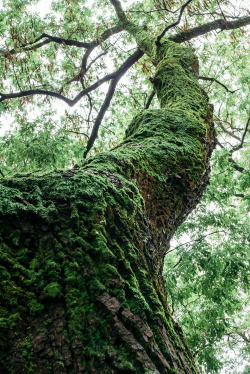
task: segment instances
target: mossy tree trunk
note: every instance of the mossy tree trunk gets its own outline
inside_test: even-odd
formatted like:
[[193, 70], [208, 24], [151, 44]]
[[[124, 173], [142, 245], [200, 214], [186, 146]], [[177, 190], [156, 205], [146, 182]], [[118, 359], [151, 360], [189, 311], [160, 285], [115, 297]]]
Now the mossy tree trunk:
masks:
[[111, 152], [99, 154], [85, 162], [81, 169], [62, 172], [54, 172], [41, 176], [19, 176], [1, 181], [0, 221], [1, 225], [1, 333], [0, 337], [1, 355], [0, 373], [99, 373], [196, 373], [197, 369], [180, 327], [174, 322], [168, 309], [162, 276], [163, 259], [175, 230], [198, 203], [208, 182], [209, 160], [214, 144], [214, 137], [210, 110], [207, 99], [198, 84], [196, 77], [198, 63], [196, 57], [189, 49], [169, 41], [164, 41], [158, 46], [149, 38], [128, 25], [127, 29], [135, 35], [139, 48], [150, 55], [157, 66], [156, 74], [152, 81], [161, 105], [159, 110], [144, 110], [137, 115], [129, 126], [124, 141]]

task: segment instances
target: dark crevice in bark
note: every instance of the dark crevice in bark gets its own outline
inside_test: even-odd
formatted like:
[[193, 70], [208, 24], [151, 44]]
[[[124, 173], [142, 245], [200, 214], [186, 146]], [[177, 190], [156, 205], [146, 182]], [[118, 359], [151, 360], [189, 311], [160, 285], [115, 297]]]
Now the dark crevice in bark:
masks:
[[169, 247], [169, 241], [177, 228], [198, 203], [208, 183], [209, 169], [209, 159], [214, 146], [214, 134], [211, 111], [207, 99], [197, 82], [197, 59], [190, 50], [172, 42], [164, 41], [158, 48], [147, 35], [129, 24], [128, 29], [134, 32], [139, 46], [157, 62], [156, 73], [153, 84], [162, 108], [158, 110], [150, 109], [139, 112], [128, 128], [124, 141], [112, 151], [89, 158], [81, 169], [27, 177], [19, 176], [1, 181], [0, 232], [0, 245], [2, 252], [3, 280], [3, 291], [0, 295], [5, 308], [3, 312], [4, 320], [1, 337], [4, 370], [8, 372], [8, 367], [17, 374], [34, 372], [38, 374], [63, 373], [75, 374], [86, 373], [110, 374], [123, 373], [198, 373], [180, 327], [173, 320], [168, 308], [162, 275], [164, 256]]

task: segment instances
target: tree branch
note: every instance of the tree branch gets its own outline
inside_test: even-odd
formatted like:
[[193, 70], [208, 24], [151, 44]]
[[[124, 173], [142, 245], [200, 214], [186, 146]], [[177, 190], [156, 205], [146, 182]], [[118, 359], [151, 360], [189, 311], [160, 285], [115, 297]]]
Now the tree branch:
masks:
[[148, 109], [155, 95], [155, 91], [153, 90], [150, 95], [148, 99], [144, 109]]
[[185, 243], [181, 243], [181, 244], [168, 251], [167, 251], [166, 255], [168, 255], [170, 253], [183, 246], [194, 242], [200, 242], [208, 236], [211, 235], [218, 233], [224, 232], [225, 234], [225, 230], [217, 230], [219, 231], [212, 232], [202, 236], [203, 237], [201, 237], [197, 239], [192, 240]]
[[90, 86], [83, 90], [73, 99], [69, 99], [64, 96], [60, 93], [38, 89], [34, 89], [20, 92], [7, 94], [3, 93], [0, 93], [0, 102], [1, 102], [7, 99], [14, 98], [18, 98], [35, 95], [42, 95], [54, 97], [59, 99], [67, 103], [72, 108], [81, 98], [85, 96], [90, 92], [94, 90], [101, 85], [106, 82], [117, 77], [117, 76], [121, 76], [143, 55], [143, 52], [138, 49], [135, 53], [128, 57], [128, 58], [120, 67], [117, 71], [111, 73], [100, 79]]
[[222, 15], [225, 21], [226, 21], [226, 18], [224, 14], [220, 5], [220, 2], [217, 0], [216, 0]]
[[126, 72], [143, 54], [143, 52], [138, 49], [135, 53], [128, 58], [120, 67], [117, 71], [116, 74], [111, 82], [107, 93], [105, 99], [99, 112], [97, 116], [93, 127], [92, 132], [88, 141], [85, 152], [83, 157], [85, 158], [92, 147], [94, 143], [94, 142], [98, 135], [98, 131], [101, 124], [103, 118], [109, 106], [115, 92], [115, 89], [117, 84], [120, 79]]
[[213, 121], [218, 122], [219, 127], [226, 133], [231, 136], [237, 140], [240, 140], [240, 138], [232, 132], [226, 129], [224, 125], [223, 126], [223, 121], [218, 117], [214, 114], [214, 118], [215, 117], [218, 119]]
[[70, 130], [66, 129], [66, 131], [80, 135], [83, 135], [89, 139], [89, 136], [85, 133], [72, 130]]
[[138, 10], [128, 10], [123, 12], [127, 13], [125, 12], [134, 13], [141, 13], [148, 14], [156, 12], [164, 11], [169, 12], [174, 14], [175, 13], [179, 10], [178, 9], [174, 11], [171, 10], [166, 8], [162, 8], [160, 9], [155, 9], [150, 11]]
[[171, 268], [171, 270], [176, 268], [182, 261], [183, 260], [182, 256], [181, 256], [177, 263]]
[[[239, 172], [241, 172], [242, 173], [246, 169], [238, 165], [232, 157], [233, 152], [237, 151], [243, 147], [245, 137], [247, 133], [249, 124], [250, 124], [250, 117], [249, 117], [245, 127], [244, 133], [243, 133], [240, 144], [238, 146], [232, 147], [233, 148], [229, 151], [230, 155], [228, 158], [228, 161], [232, 164], [233, 168]], [[217, 143], [220, 147], [225, 149], [225, 148], [217, 139]], [[231, 133], [230, 135], [232, 135]]]
[[110, 0], [110, 1], [114, 7], [118, 18], [121, 22], [126, 22], [127, 20], [126, 14], [125, 13], [123, 9], [122, 8], [121, 4], [119, 0]]
[[237, 91], [238, 91], [238, 89], [233, 91], [229, 90], [226, 85], [225, 85], [219, 81], [215, 78], [200, 76], [197, 78], [199, 79], [207, 81], [215, 82], [222, 86], [222, 87], [226, 89], [227, 92], [233, 93]]
[[245, 172], [245, 169], [237, 164], [232, 158], [233, 157], [229, 157], [228, 160], [232, 165], [235, 170], [242, 173], [244, 170]]
[[[52, 42], [54, 42], [58, 44], [62, 44], [70, 46], [74, 46], [82, 48], [89, 48], [89, 47], [91, 43], [87, 42], [81, 42], [74, 40], [61, 38], [52, 36], [45, 33], [42, 34], [42, 35], [37, 38], [36, 38], [34, 42], [30, 42], [25, 45], [21, 45], [19, 48], [10, 50], [11, 51], [5, 51], [4, 55], [7, 57], [9, 53], [10, 54], [15, 54], [24, 51], [36, 50], [43, 46]], [[47, 39], [37, 44], [36, 43], [46, 37]]]
[[86, 149], [84, 153], [83, 158], [85, 158], [92, 147], [94, 143], [94, 142], [98, 136], [98, 131], [101, 124], [103, 118], [109, 106], [114, 94], [115, 90], [117, 84], [119, 79], [118, 78], [114, 78], [111, 82], [107, 93], [104, 101], [96, 118], [90, 137], [87, 144]]
[[[25, 45], [21, 45], [19, 48], [8, 51], [2, 51], [2, 53], [6, 58], [10, 54], [15, 54], [21, 51], [25, 51], [36, 50], [41, 47], [52, 42], [59, 44], [65, 44], [63, 45], [73, 46], [81, 48], [85, 48], [90, 51], [89, 55], [94, 48], [110, 37], [110, 36], [123, 30], [123, 28], [120, 24], [119, 26], [115, 26], [109, 29], [105, 30], [98, 40], [96, 40], [89, 42], [81, 42], [76, 40], [60, 38], [44, 33], [42, 34], [32, 42], [30, 42]], [[44, 38], [48, 38], [40, 43], [37, 43]]]
[[112, 28], [105, 30], [101, 36], [100, 37], [100, 38], [95, 41], [91, 41], [93, 42], [89, 43], [89, 46], [82, 59], [81, 67], [81, 71], [85, 73], [87, 69], [87, 62], [88, 58], [95, 47], [96, 47], [106, 40], [111, 36], [116, 34], [124, 30], [124, 27], [120, 25], [117, 25]]
[[[245, 169], [237, 164], [230, 155], [228, 158], [228, 160], [232, 165], [233, 168], [239, 172], [243, 173], [241, 172], [245, 171]], [[223, 149], [227, 149], [217, 140], [219, 139], [216, 139], [216, 143]], [[231, 150], [230, 153], [231, 155]]]
[[158, 36], [156, 41], [156, 45], [159, 45], [160, 43], [161, 38], [162, 38], [169, 29], [174, 27], [178, 25], [181, 19], [182, 15], [184, 11], [187, 6], [192, 0], [188, 0], [181, 8], [178, 19], [177, 21], [171, 24], [164, 29], [162, 33]]
[[205, 24], [179, 33], [170, 37], [169, 36], [169, 40], [176, 41], [174, 42], [181, 43], [190, 40], [196, 37], [200, 36], [217, 29], [224, 30], [230, 30], [242, 27], [250, 24], [250, 16], [245, 16], [247, 17], [242, 17], [234, 21], [226, 21], [223, 19], [216, 20]]
[[58, 93], [51, 91], [44, 90], [40, 89], [32, 89], [30, 90], [17, 92], [8, 94], [0, 93], [0, 102], [5, 101], [3, 100], [14, 98], [18, 98], [30, 96], [35, 95], [43, 95], [48, 96], [55, 97], [62, 100], [68, 104], [69, 106], [73, 106], [72, 103], [73, 100], [71, 100]]
[[74, 46], [82, 48], [88, 48], [90, 43], [86, 42], [81, 42], [74, 40], [61, 38], [49, 35], [50, 34], [43, 33], [43, 37], [47, 37], [50, 41], [60, 44], [64, 44], [70, 46]]
[[250, 123], [250, 117], [249, 117], [245, 127], [244, 133], [243, 133], [241, 141], [239, 145], [232, 148], [232, 150], [230, 152], [231, 154], [236, 151], [237, 151], [243, 147], [245, 137], [248, 130], [248, 127]]

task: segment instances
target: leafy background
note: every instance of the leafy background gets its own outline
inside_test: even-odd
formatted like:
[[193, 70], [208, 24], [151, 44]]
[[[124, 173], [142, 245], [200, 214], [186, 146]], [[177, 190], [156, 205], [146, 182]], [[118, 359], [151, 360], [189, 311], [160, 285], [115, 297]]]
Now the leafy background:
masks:
[[[249, 353], [249, 284], [249, 209], [250, 205], [249, 150], [249, 132], [247, 128], [249, 108], [249, 49], [246, 28], [222, 32], [211, 32], [186, 44], [195, 49], [200, 61], [200, 76], [211, 77], [223, 83], [226, 88], [213, 81], [200, 81], [214, 106], [214, 121], [218, 139], [218, 144], [212, 158], [212, 170], [210, 183], [201, 203], [177, 232], [165, 261], [164, 274], [169, 303], [174, 316], [184, 328], [189, 343], [203, 373], [250, 374], [250, 366], [246, 364]], [[3, 0], [0, 4], [0, 91], [6, 93], [35, 88], [62, 89], [65, 95], [73, 98], [81, 88], [79, 81], [67, 83], [77, 76], [83, 51], [79, 48], [51, 43], [42, 48], [10, 55], [5, 53], [33, 41], [42, 33], [84, 41], [96, 39], [108, 28], [113, 26], [115, 17], [107, 1], [101, 0], [97, 2], [65, 0], [57, 1]], [[72, 108], [52, 98], [39, 96], [8, 100], [0, 103], [1, 127], [0, 150], [1, 176], [8, 177], [16, 173], [43, 173], [55, 168], [69, 168], [80, 163], [96, 116], [108, 89], [108, 84], [104, 84]], [[127, 124], [138, 111], [144, 108], [152, 89], [148, 78], [153, 76], [154, 68], [147, 57], [143, 57], [120, 81], [116, 93], [103, 121], [91, 154], [113, 148], [122, 138]], [[86, 86], [115, 69], [134, 51], [135, 45], [125, 32], [113, 36], [96, 48], [91, 56], [91, 62], [84, 80]], [[128, 16], [152, 30], [155, 35], [168, 23], [175, 21], [182, 2], [157, 0], [129, 1], [123, 0]], [[204, 0], [193, 2], [188, 8], [182, 21], [175, 30], [170, 30], [167, 36], [179, 31], [225, 16], [229, 19], [247, 14], [247, 3], [223, 1]], [[154, 97], [150, 107], [157, 107], [157, 101]], [[159, 12], [164, 7], [171, 11]]]

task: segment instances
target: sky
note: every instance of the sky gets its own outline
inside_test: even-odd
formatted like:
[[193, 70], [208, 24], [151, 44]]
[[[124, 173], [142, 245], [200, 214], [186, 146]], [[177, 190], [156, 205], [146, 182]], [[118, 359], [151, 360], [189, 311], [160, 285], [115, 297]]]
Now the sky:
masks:
[[[53, 0], [42, 0], [33, 5], [29, 7], [31, 12], [38, 12], [43, 18], [50, 10], [50, 5], [52, 1]], [[5, 117], [5, 119], [2, 124], [2, 127], [0, 127], [0, 137], [4, 134], [6, 130], [8, 130], [10, 126], [10, 122], [12, 122], [12, 117], [9, 115]], [[63, 114], [64, 110], [69, 108], [67, 105], [61, 102], [59, 102], [54, 104], [57, 108], [59, 114]], [[242, 1], [241, 0], [237, 0], [237, 5], [241, 5], [245, 7], [250, 7], [250, 0], [246, 0]], [[88, 0], [87, 2], [87, 6], [91, 7], [91, 5], [97, 0]], [[136, 0], [127, 0], [126, 5], [126, 7], [132, 4]], [[4, 1], [0, 0], [0, 11], [3, 7], [3, 2]], [[239, 372], [242, 372], [243, 366], [244, 368], [245, 363], [240, 367], [239, 368]], [[221, 372], [224, 374], [229, 374], [224, 371]]]
[[[50, 6], [53, 0], [41, 0], [28, 7], [29, 11], [33, 13], [38, 13], [42, 18], [50, 12]], [[7, 113], [3, 117], [3, 114], [0, 118], [0, 137], [4, 135], [6, 131], [10, 131], [13, 119], [12, 115]], [[75, 109], [69, 107], [67, 104], [61, 101], [57, 101], [55, 100], [53, 104], [53, 108], [57, 111], [58, 118], [65, 113], [66, 109], [69, 113]], [[124, 9], [125, 9], [137, 0], [126, 0], [124, 3]], [[87, 0], [85, 5], [91, 8], [92, 4], [97, 0]], [[3, 0], [0, 0], [0, 11], [3, 7]], [[103, 88], [106, 92], [108, 85], [108, 83], [103, 85]], [[121, 81], [127, 78], [126, 77], [122, 77], [124, 78]], [[78, 107], [76, 105], [74, 108]], [[0, 43], [1, 46], [1, 40]], [[34, 115], [35, 117], [35, 112]]]
[[[52, 2], [52, 0], [40, 0], [34, 4], [29, 6], [29, 10], [34, 13], [37, 12], [43, 17], [48, 13], [50, 12], [50, 6]], [[10, 129], [10, 125], [12, 121], [12, 117], [9, 113], [7, 115], [1, 118], [0, 119], [0, 136], [3, 136], [6, 131]], [[54, 101], [53, 106], [56, 109], [59, 116], [64, 114], [64, 111], [67, 110], [70, 112], [72, 109], [67, 106], [67, 104], [60, 101]], [[250, 0], [237, 0], [237, 6], [247, 7], [249, 6], [250, 8]], [[124, 9], [125, 8], [126, 8], [136, 1], [137, 0], [123, 0]], [[86, 5], [90, 7], [91, 9], [92, 4], [97, 1], [95, 0], [87, 0]], [[3, 7], [3, 0], [0, 0], [0, 11]], [[123, 81], [126, 80], [126, 77], [123, 77]], [[107, 87], [103, 86], [103, 90]], [[1, 42], [0, 40], [0, 44], [1, 46]]]

